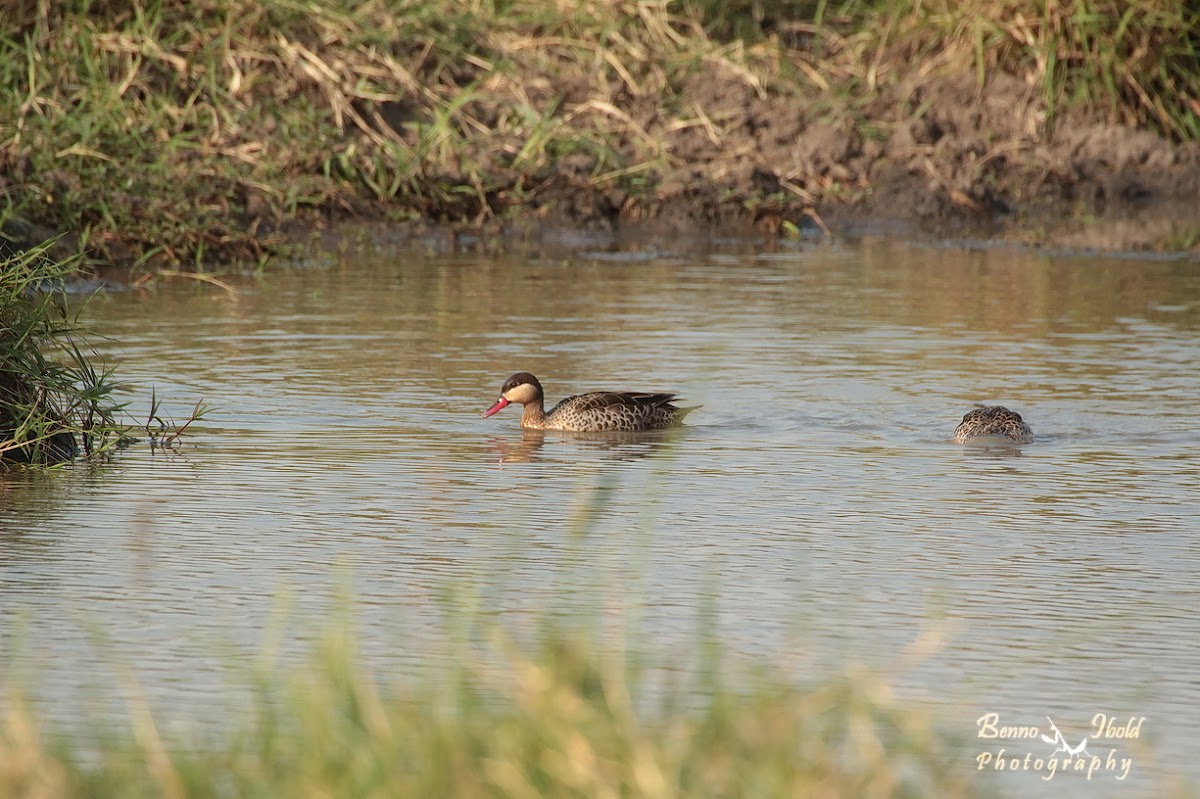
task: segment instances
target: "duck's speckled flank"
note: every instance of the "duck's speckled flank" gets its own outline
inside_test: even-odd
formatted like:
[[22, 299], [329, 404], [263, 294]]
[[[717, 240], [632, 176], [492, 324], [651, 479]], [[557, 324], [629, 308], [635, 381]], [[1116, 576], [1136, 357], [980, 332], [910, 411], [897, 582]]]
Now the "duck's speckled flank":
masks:
[[569, 397], [561, 401], [548, 414], [544, 409], [544, 392], [536, 377], [528, 373], [516, 373], [503, 384], [499, 400], [484, 415], [491, 415], [507, 404], [514, 402], [525, 405], [520, 426], [530, 429], [582, 432], [637, 431], [665, 429], [679, 422], [690, 409], [681, 409], [672, 404], [677, 398], [671, 393], [619, 392], [593, 392]]
[[675, 395], [668, 393], [635, 393], [595, 392], [570, 397], [561, 401], [545, 416], [541, 429], [576, 431], [632, 431], [669, 428], [675, 421], [679, 409], [672, 405]]
[[980, 406], [966, 414], [954, 432], [953, 440], [957, 443], [964, 443], [977, 438], [991, 436], [1006, 438], [1018, 444], [1033, 443], [1034, 437], [1032, 429], [1027, 425], [1019, 414], [1001, 406]]

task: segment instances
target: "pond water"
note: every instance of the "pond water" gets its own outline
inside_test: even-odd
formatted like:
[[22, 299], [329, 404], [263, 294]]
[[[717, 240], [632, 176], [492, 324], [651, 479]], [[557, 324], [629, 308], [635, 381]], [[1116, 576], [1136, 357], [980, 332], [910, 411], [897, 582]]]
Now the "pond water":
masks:
[[[437, 247], [372, 250], [231, 280], [234, 292], [190, 280], [98, 295], [84, 312], [102, 351], [130, 385], [131, 414], [147, 410], [152, 386], [177, 418], [202, 397], [214, 407], [178, 455], [133, 446], [109, 464], [40, 477], [15, 473], [0, 479], [0, 640], [11, 668], [31, 674], [52, 714], [85, 716], [94, 698], [136, 683], [165, 717], [190, 719], [223, 705], [223, 665], [254, 647], [286, 615], [285, 642], [310, 640], [350, 585], [364, 652], [386, 671], [427, 668], [426, 642], [444, 614], [447, 586], [474, 591], [485, 612], [514, 620], [635, 605], [640, 632], [682, 663], [707, 624], [737, 656], [789, 663], [809, 677], [861, 662], [888, 671], [902, 696], [938, 704], [977, 752], [1053, 754], [1045, 742], [977, 739], [977, 718], [995, 712], [1001, 725], [1058, 726], [1070, 744], [1090, 731], [1094, 715], [1144, 720], [1138, 741], [1091, 742], [1090, 754], [1132, 757], [1131, 777], [981, 773], [1020, 795], [1157, 795], [1162, 772], [1200, 777], [1193, 751], [1200, 734], [1200, 527], [1196, 502], [1200, 471], [1200, 268], [1194, 263], [862, 240], [827, 247], [730, 241], [625, 243], [579, 238], [570, 249], [495, 257]], [[508, 374], [538, 374], [551, 401], [592, 388], [676, 391], [700, 407], [678, 431], [620, 438], [521, 433], [517, 407], [481, 420]], [[1038, 441], [1014, 451], [951, 445], [952, 428], [975, 402], [1003, 403], [1024, 414]]]

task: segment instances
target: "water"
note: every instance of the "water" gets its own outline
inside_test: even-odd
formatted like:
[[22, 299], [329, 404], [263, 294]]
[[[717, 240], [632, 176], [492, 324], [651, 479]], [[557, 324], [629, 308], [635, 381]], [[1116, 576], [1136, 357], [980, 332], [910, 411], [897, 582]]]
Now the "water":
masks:
[[[978, 751], [1052, 753], [1042, 741], [976, 740], [976, 718], [996, 712], [1001, 724], [1059, 726], [1070, 745], [1090, 731], [1094, 714], [1145, 718], [1138, 745], [1093, 742], [1090, 754], [1133, 756], [1131, 778], [981, 773], [1008, 791], [1082, 795], [1156, 795], [1160, 771], [1200, 777], [1191, 754], [1200, 703], [1200, 523], [1197, 518], [1200, 272], [1193, 263], [863, 241], [831, 247], [764, 248], [730, 241], [707, 249], [657, 244], [505, 258], [437, 251], [381, 251], [233, 280], [236, 293], [190, 281], [97, 296], [84, 316], [108, 338], [97, 345], [131, 385], [132, 413], [144, 412], [152, 385], [178, 418], [202, 397], [215, 407], [178, 456], [135, 446], [108, 465], [48, 477], [14, 474], [0, 480], [0, 638], [15, 669], [35, 675], [51, 715], [91, 714], [95, 697], [136, 689], [179, 725], [228, 705], [223, 666], [254, 651], [277, 616], [289, 618], [284, 647], [312, 639], [350, 585], [368, 657], [392, 674], [429, 667], [427, 640], [441, 619], [446, 586], [472, 587], [489, 613], [518, 624], [525, 618], [641, 603], [639, 626], [656, 645], [686, 665], [702, 618], [743, 658], [785, 661], [806, 677], [863, 662], [889, 672], [905, 698], [936, 703]], [[620, 438], [521, 433], [516, 407], [479, 419], [511, 372], [538, 374], [551, 400], [592, 388], [678, 391], [700, 408], [679, 432]], [[1026, 415], [1039, 441], [1015, 451], [966, 448], [947, 443], [957, 419], [979, 401], [1004, 403]]]

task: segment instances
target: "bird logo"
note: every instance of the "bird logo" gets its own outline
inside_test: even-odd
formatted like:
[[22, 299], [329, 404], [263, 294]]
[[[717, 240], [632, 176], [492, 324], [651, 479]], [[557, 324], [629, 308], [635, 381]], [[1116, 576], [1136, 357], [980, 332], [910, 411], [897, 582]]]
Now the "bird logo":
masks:
[[1054, 733], [1054, 738], [1042, 733], [1040, 738], [1046, 743], [1056, 745], [1056, 748], [1053, 754], [1057, 754], [1063, 752], [1072, 757], [1087, 753], [1086, 745], [1089, 737], [1085, 735], [1078, 745], [1072, 748], [1061, 732], [1054, 723], [1048, 716], [1047, 718]]

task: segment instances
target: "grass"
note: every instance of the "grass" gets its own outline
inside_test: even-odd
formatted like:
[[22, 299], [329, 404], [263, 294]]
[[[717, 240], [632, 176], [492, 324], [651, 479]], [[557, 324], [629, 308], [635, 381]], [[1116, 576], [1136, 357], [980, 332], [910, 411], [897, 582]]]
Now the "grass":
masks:
[[43, 246], [0, 260], [0, 460], [45, 464], [71, 460], [81, 449], [87, 456], [100, 456], [115, 447], [121, 438], [114, 417], [121, 407], [111, 399], [115, 386], [110, 371], [97, 369], [86, 351], [79, 326], [66, 310], [61, 284], [74, 270], [73, 262], [60, 262], [48, 257]]
[[872, 61], [893, 77], [908, 77], [903, 64], [920, 64], [918, 74], [971, 69], [980, 85], [997, 70], [1016, 76], [1039, 91], [1052, 122], [1066, 111], [1081, 112], [1094, 119], [1154, 130], [1178, 141], [1200, 141], [1200, 9], [1193, 4], [1161, 0], [909, 0], [892, 2], [868, 0], [840, 4], [836, 11], [861, 62]]
[[110, 367], [100, 366], [87, 341], [88, 334], [67, 305], [66, 282], [75, 275], [78, 259], [58, 260], [49, 256], [47, 243], [0, 259], [0, 468], [16, 463], [44, 466], [67, 462], [79, 456], [92, 460], [102, 459], [130, 440], [135, 430], [148, 436], [156, 447], [173, 448], [190, 425], [203, 416], [206, 409], [201, 403], [181, 426], [166, 417], [156, 396], [152, 396], [146, 423], [134, 426], [118, 420], [126, 405], [113, 398], [119, 386]]
[[[813, 175], [794, 196], [774, 186], [755, 188], [745, 172], [745, 132], [755, 101], [788, 101], [799, 107], [860, 109], [890, 88], [968, 71], [981, 81], [997, 70], [1016, 75], [1039, 90], [1051, 125], [1069, 111], [1149, 129], [1184, 142], [1200, 139], [1200, 11], [1174, 0], [710, 0], [270, 0], [136, 0], [108, 3], [70, 0], [62, 3], [14, 3], [0, 7], [0, 182], [8, 228], [35, 241], [65, 231], [67, 246], [97, 261], [168, 266], [235, 260], [262, 261], [315, 218], [362, 213], [470, 224], [502, 219], [515, 208], [573, 207], [568, 196], [591, 196], [600, 214], [653, 215], [659, 192], [676, 184], [675, 174], [700, 169], [715, 187], [713, 204], [747, 210], [782, 199], [806, 208], [826, 190], [842, 196], [846, 187]], [[848, 116], [865, 138], [877, 138], [899, 109]]]
[[979, 795], [970, 757], [934, 728], [929, 712], [901, 705], [880, 677], [863, 671], [805, 688], [776, 673], [736, 676], [731, 665], [708, 664], [697, 682], [668, 677], [654, 689], [644, 660], [596, 636], [551, 626], [524, 642], [489, 623], [472, 638], [452, 644], [449, 666], [429, 669], [434, 678], [381, 684], [357, 656], [354, 640], [338, 626], [302, 665], [286, 670], [268, 659], [253, 682], [252, 699], [203, 745], [166, 740], [149, 710], [136, 702], [122, 727], [65, 742], [48, 733], [34, 708], [12, 687], [0, 718], [0, 795], [20, 799], [36, 797], [173, 797], [321, 796], [506, 797], [796, 797], [950, 797]]

